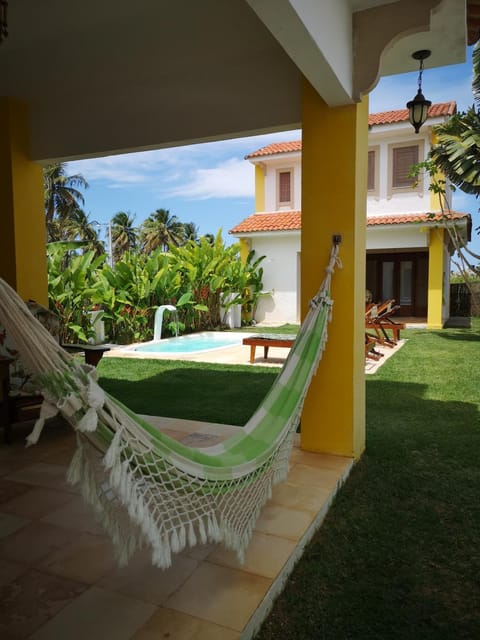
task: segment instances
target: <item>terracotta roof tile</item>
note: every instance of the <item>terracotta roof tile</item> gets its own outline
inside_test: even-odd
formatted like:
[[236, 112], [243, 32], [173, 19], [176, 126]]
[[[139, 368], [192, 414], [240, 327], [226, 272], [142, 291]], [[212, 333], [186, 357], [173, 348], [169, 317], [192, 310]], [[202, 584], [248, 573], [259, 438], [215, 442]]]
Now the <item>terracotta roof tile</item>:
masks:
[[[398, 110], [395, 110], [372, 114], [370, 114], [368, 119], [369, 125], [380, 125], [408, 121], [409, 117], [407, 109], [402, 109]], [[429, 109], [428, 114], [429, 118], [445, 116], [450, 116], [456, 113], [456, 104], [455, 100], [450, 102], [433, 104]]]
[[421, 213], [395, 214], [375, 216], [371, 216], [367, 217], [367, 226], [394, 225], [403, 224], [437, 222], [442, 221], [446, 216], [450, 219], [469, 219], [469, 214], [465, 213], [453, 212], [446, 214], [436, 212], [434, 213]]
[[[301, 230], [301, 211], [287, 211], [285, 212], [263, 213], [257, 213], [250, 216], [245, 219], [228, 232], [231, 234]], [[444, 216], [440, 213], [437, 212], [433, 213], [416, 213], [394, 214], [374, 216], [367, 217], [367, 226], [398, 225], [404, 224], [438, 222], [442, 220]], [[450, 219], [464, 220], [468, 221], [470, 217], [468, 213], [451, 212]]]
[[301, 211], [286, 211], [285, 212], [265, 213], [257, 213], [252, 215], [245, 219], [229, 231], [230, 234], [245, 233], [301, 230]]
[[275, 143], [273, 143], [262, 148], [244, 157], [248, 159], [255, 157], [259, 157], [277, 154], [281, 153], [296, 152], [301, 151], [302, 147], [302, 143], [301, 140], [296, 140], [298, 141]]
[[[273, 143], [257, 150], [245, 156], [245, 159], [249, 159], [284, 153], [299, 152], [302, 150], [302, 140], [296, 140], [296, 141]], [[409, 118], [407, 109], [400, 109], [370, 114], [368, 120], [369, 125], [377, 125], [390, 124], [400, 122], [406, 122]], [[433, 104], [429, 109], [428, 117], [447, 117], [456, 113], [456, 101]]]

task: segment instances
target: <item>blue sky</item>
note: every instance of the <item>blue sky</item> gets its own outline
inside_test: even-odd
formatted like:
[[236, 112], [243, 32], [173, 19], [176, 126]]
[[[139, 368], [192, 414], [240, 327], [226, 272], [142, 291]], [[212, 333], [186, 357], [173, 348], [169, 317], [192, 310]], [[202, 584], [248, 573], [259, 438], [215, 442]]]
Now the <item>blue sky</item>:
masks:
[[[105, 223], [119, 211], [126, 211], [135, 216], [135, 224], [139, 225], [155, 209], [164, 208], [184, 222], [194, 222], [199, 228], [200, 233], [215, 233], [222, 227], [225, 240], [230, 241], [227, 231], [254, 211], [254, 179], [253, 166], [243, 157], [270, 142], [300, 139], [299, 130], [167, 149], [69, 162], [67, 173], [81, 173], [90, 185], [85, 194], [85, 209], [90, 219]], [[422, 86], [424, 95], [433, 102], [456, 100], [459, 111], [468, 108], [473, 102], [471, 87], [471, 47], [465, 64], [424, 70]], [[417, 72], [382, 78], [370, 96], [370, 113], [401, 108], [417, 93]], [[479, 225], [478, 203], [474, 197], [456, 191], [452, 208], [473, 214], [474, 227]], [[480, 253], [480, 237], [474, 234], [472, 248]]]

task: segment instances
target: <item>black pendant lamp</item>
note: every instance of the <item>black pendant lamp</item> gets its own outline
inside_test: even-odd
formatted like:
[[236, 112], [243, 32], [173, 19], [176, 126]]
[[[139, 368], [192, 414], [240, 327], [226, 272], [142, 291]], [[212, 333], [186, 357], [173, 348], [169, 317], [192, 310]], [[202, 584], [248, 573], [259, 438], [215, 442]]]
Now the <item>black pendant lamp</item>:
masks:
[[420, 50], [412, 53], [412, 58], [420, 61], [418, 84], [418, 90], [416, 95], [413, 100], [409, 101], [406, 106], [409, 111], [409, 119], [417, 134], [418, 134], [421, 127], [426, 120], [428, 115], [428, 110], [432, 103], [424, 97], [421, 86], [423, 70], [423, 61], [431, 55], [431, 50]]

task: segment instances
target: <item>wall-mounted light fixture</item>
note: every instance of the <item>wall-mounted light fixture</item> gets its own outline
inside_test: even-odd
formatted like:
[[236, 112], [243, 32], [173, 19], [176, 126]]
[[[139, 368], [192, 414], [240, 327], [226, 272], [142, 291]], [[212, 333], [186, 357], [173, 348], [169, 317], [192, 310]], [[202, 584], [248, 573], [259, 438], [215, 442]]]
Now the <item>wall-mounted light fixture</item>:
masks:
[[428, 115], [428, 108], [432, 105], [431, 101], [425, 99], [423, 94], [421, 85], [424, 66], [423, 61], [431, 55], [431, 50], [420, 50], [412, 53], [412, 58], [420, 61], [418, 81], [418, 90], [416, 95], [413, 100], [408, 102], [406, 106], [409, 111], [409, 119], [417, 134], [418, 134], [420, 128], [426, 120]]

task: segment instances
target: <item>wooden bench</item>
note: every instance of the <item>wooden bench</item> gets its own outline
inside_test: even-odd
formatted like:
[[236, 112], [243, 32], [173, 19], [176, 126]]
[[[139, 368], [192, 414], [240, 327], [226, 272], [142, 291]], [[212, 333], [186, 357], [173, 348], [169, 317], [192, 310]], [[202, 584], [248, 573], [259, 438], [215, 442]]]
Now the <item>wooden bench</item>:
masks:
[[268, 358], [268, 351], [270, 347], [278, 347], [291, 348], [295, 341], [296, 336], [287, 334], [283, 335], [279, 334], [257, 334], [259, 335], [248, 337], [243, 339], [243, 345], [247, 345], [250, 346], [250, 363], [254, 363], [256, 348], [258, 346], [263, 346], [264, 350], [264, 359]]

